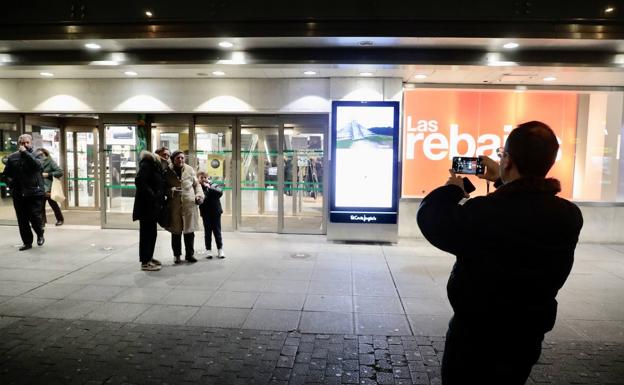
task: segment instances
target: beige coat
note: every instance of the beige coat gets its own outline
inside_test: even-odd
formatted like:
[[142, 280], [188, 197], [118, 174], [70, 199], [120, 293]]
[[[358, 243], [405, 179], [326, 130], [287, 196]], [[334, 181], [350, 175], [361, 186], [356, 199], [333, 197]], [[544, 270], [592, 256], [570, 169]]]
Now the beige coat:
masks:
[[[190, 233], [199, 230], [199, 219], [200, 215], [196, 199], [200, 199], [200, 204], [204, 197], [203, 191], [196, 177], [195, 172], [191, 166], [185, 164], [183, 170], [181, 178], [179, 178], [173, 169], [173, 164], [170, 164], [165, 176], [165, 179], [167, 195], [170, 200], [169, 207], [171, 214], [171, 219], [170, 226], [166, 229], [173, 234]], [[181, 193], [172, 189], [182, 187]]]

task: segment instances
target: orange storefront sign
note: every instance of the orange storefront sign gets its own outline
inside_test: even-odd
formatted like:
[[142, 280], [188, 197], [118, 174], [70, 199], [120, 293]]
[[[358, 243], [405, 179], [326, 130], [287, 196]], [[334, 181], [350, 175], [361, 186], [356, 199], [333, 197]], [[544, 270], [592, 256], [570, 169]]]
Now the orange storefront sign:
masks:
[[[559, 179], [563, 188], [560, 196], [570, 198], [572, 193], [577, 114], [577, 94], [564, 92], [529, 92], [419, 89], [405, 91], [404, 96], [402, 197], [422, 197], [447, 181], [452, 156], [470, 156], [487, 155], [498, 161], [495, 152], [496, 148], [503, 146], [506, 138], [514, 127], [521, 123], [532, 120], [543, 121], [552, 128], [560, 142], [560, 151], [556, 162], [548, 176]], [[478, 189], [471, 196], [486, 194], [485, 182], [471, 175], [471, 180]]]

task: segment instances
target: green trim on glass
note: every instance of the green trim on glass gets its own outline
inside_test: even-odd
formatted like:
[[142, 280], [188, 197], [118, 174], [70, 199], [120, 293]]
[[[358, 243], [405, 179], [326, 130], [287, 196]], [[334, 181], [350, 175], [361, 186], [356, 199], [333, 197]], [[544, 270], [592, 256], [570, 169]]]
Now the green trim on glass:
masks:
[[194, 152], [198, 154], [215, 154], [222, 155], [231, 154], [232, 152], [231, 150], [215, 151], [210, 151], [198, 150]]
[[136, 189], [136, 186], [132, 185], [107, 185], [104, 187], [111, 189]]
[[[241, 154], [249, 154], [256, 155], [267, 154], [267, 151], [256, 151], [244, 150], [240, 150]], [[279, 152], [277, 151], [268, 151], [268, 154], [271, 155], [275, 156], [279, 155]]]
[[243, 191], [253, 190], [254, 191], [277, 191], [277, 189], [273, 188], [254, 187], [240, 187], [240, 190]]
[[67, 178], [68, 180], [81, 181], [94, 181], [98, 179], [96, 178]]
[[0, 187], [7, 187], [7, 185], [5, 183], [1, 182], [0, 183]]
[[304, 153], [302, 154], [309, 153], [322, 153], [325, 151], [323, 150], [304, 149], [299, 149], [301, 150], [284, 150], [283, 153], [285, 154]]
[[314, 191], [321, 192], [324, 190], [321, 188], [284, 188], [284, 191]]

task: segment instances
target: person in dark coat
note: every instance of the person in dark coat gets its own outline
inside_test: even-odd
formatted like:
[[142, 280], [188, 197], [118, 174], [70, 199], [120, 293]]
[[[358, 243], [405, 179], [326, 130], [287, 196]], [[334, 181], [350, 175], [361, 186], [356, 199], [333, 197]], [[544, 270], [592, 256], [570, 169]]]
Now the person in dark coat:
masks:
[[38, 159], [40, 159], [42, 164], [42, 175], [44, 180], [45, 196], [42, 213], [42, 219], [44, 224], [47, 222], [45, 205], [47, 201], [53, 210], [56, 220], [55, 226], [61, 226], [64, 222], [64, 217], [60, 208], [57, 202], [51, 198], [51, 190], [54, 177], [59, 178], [63, 176], [63, 171], [57, 164], [51, 156], [48, 150], [44, 148], [40, 148], [36, 151]]
[[201, 216], [203, 221], [205, 237], [205, 246], [208, 253], [207, 259], [212, 259], [211, 248], [212, 235], [214, 234], [217, 250], [215, 256], [220, 259], [226, 258], [223, 249], [223, 245], [221, 231], [221, 216], [223, 212], [220, 200], [223, 194], [221, 189], [215, 184], [212, 181], [204, 171], [198, 172], [198, 178], [203, 190], [205, 198], [203, 202], [199, 207]]
[[18, 250], [22, 251], [32, 248], [33, 237], [31, 226], [37, 237], [37, 244], [42, 247], [45, 241], [42, 214], [45, 191], [42, 173], [42, 165], [40, 160], [34, 155], [32, 145], [32, 135], [24, 134], [18, 138], [19, 150], [8, 156], [3, 176], [10, 188], [18, 223], [20, 234], [23, 244]]
[[[582, 213], [577, 206], [556, 195], [560, 190], [559, 180], [544, 177], [555, 162], [559, 145], [553, 131], [544, 123], [533, 121], [519, 125], [509, 136], [504, 148], [499, 149], [500, 164], [483, 155], [486, 172], [481, 178], [497, 182], [498, 189], [489, 195], [474, 198], [460, 204], [466, 195], [463, 189], [463, 180], [452, 172], [445, 186], [437, 188], [424, 198], [417, 213], [417, 222], [425, 238], [438, 248], [455, 255], [456, 259], [447, 286], [447, 294], [454, 312], [448, 328], [442, 365], [442, 381], [443, 385], [464, 384], [524, 384], [540, 355], [544, 334], [554, 328], [557, 309], [556, 295], [568, 277], [573, 264], [574, 252], [583, 223]], [[485, 356], [487, 369], [482, 369]]]
[[157, 271], [161, 269], [161, 262], [153, 258], [157, 234], [157, 221], [159, 213], [164, 203], [165, 196], [164, 189], [165, 187], [161, 160], [158, 156], [147, 151], [142, 151], [140, 155], [139, 169], [135, 179], [136, 192], [133, 210], [133, 221], [139, 220], [140, 229], [139, 238], [139, 256], [142, 270], [149, 271]]

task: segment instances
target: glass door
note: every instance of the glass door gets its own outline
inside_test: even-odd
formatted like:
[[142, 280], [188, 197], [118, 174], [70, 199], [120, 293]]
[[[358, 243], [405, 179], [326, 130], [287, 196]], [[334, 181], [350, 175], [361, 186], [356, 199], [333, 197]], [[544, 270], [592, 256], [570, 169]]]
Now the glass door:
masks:
[[136, 150], [137, 146], [137, 124], [104, 124], [104, 147], [105, 157], [104, 162], [105, 172], [103, 177], [105, 181], [104, 196], [104, 204], [105, 208], [104, 225], [108, 227], [133, 228], [132, 213], [135, 194], [135, 179], [138, 162]]
[[[0, 172], [1, 174], [4, 170], [6, 159], [9, 155], [17, 150], [17, 140], [19, 136], [17, 126], [17, 122], [13, 121], [8, 121], [11, 119], [0, 119]], [[17, 223], [10, 190], [4, 181], [0, 181], [0, 224], [12, 224]]]
[[87, 209], [98, 210], [100, 205], [99, 192], [99, 179], [98, 138], [97, 129], [90, 130], [67, 128], [65, 135], [66, 143], [66, 157], [67, 205], [69, 209]]
[[275, 118], [265, 118], [251, 117], [249, 118], [240, 118], [240, 139], [239, 143], [240, 159], [239, 167], [240, 171], [239, 193], [238, 228], [243, 231], [259, 231], [278, 232], [279, 199], [278, 184], [279, 167], [278, 162], [280, 154], [279, 148], [279, 136], [280, 126]]
[[324, 175], [326, 158], [327, 116], [315, 117], [295, 116], [293, 117], [284, 117], [284, 128], [283, 157], [284, 161], [283, 176], [284, 183], [283, 192], [283, 227], [280, 232], [292, 233], [319, 234], [325, 232], [325, 217], [326, 207]]
[[233, 211], [234, 194], [233, 187], [234, 166], [233, 162], [232, 151], [234, 118], [210, 118], [198, 117], [195, 126], [195, 138], [196, 152], [194, 168], [198, 171], [204, 171], [215, 181], [222, 186], [223, 194], [221, 198], [221, 204], [223, 209], [222, 222], [222, 230], [230, 230], [234, 229]]

